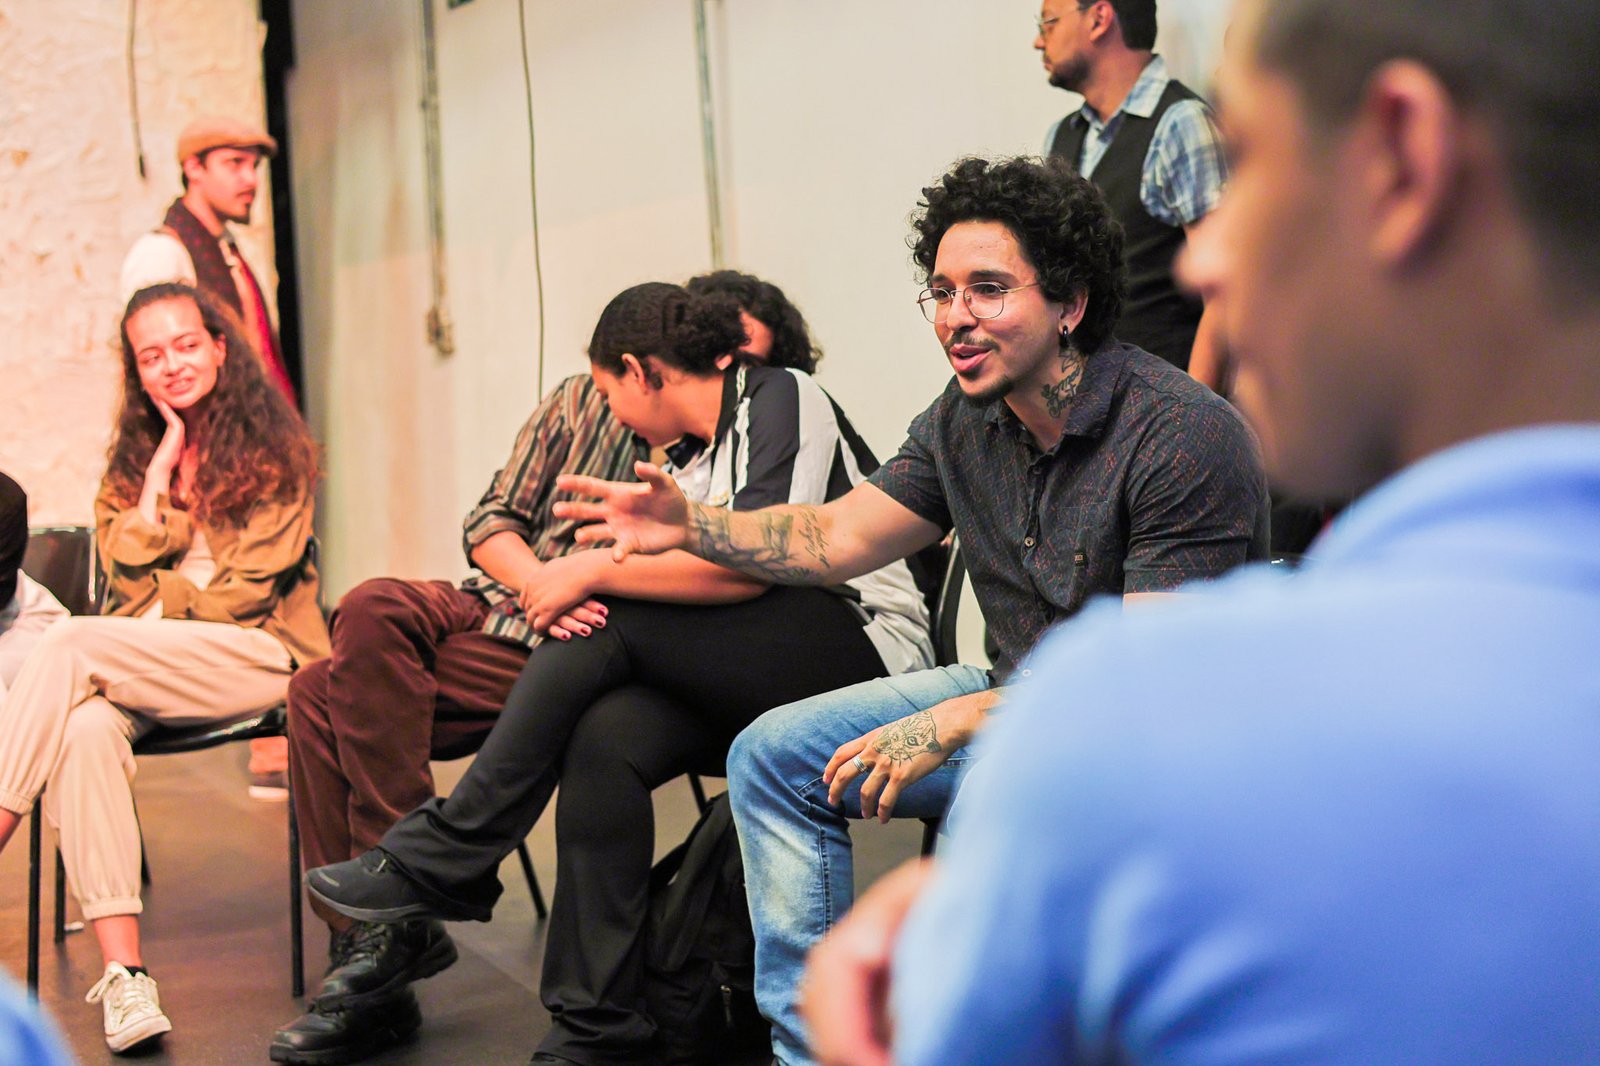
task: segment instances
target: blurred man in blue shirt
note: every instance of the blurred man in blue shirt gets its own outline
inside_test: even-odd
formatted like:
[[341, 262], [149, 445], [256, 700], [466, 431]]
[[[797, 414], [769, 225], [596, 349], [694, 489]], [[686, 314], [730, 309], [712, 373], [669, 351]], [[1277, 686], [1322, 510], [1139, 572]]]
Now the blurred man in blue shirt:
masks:
[[932, 869], [905, 870], [863, 900], [812, 960], [807, 1013], [822, 1061], [862, 1063], [898, 1062], [1337, 1063], [1600, 1063], [1600, 551], [1600, 80], [1600, 4], [1593, 0], [1242, 0], [1221, 84], [1221, 112], [1232, 155], [1231, 186], [1186, 253], [1181, 271], [1221, 316], [1240, 369], [1240, 394], [1280, 482], [1307, 495], [1364, 494], [1317, 544], [1299, 574], [1244, 573], [1199, 596], [1128, 617], [1102, 606], [1054, 633], [1030, 661], [1034, 677], [994, 724], [951, 812], [952, 837]]

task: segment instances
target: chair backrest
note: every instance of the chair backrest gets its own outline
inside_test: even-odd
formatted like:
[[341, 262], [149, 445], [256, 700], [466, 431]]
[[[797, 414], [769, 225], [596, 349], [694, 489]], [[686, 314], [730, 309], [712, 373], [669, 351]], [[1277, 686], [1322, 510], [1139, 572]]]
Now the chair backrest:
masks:
[[99, 581], [95, 562], [93, 529], [82, 526], [31, 528], [23, 564], [23, 572], [45, 587], [74, 615], [98, 614]]
[[931, 622], [936, 666], [946, 666], [959, 662], [959, 650], [957, 644], [957, 615], [966, 573], [958, 537], [951, 534], [943, 577], [931, 614]]

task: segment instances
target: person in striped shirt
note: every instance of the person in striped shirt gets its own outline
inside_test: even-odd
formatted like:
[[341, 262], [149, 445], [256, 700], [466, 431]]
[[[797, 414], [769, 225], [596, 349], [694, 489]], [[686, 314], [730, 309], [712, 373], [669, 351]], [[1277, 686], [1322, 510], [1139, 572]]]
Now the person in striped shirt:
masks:
[[[467, 748], [489, 731], [533, 646], [547, 633], [564, 640], [600, 622], [600, 605], [586, 597], [546, 630], [536, 633], [524, 609], [541, 570], [573, 550], [575, 523], [553, 519], [550, 510], [556, 477], [569, 472], [629, 479], [638, 450], [633, 435], [612, 416], [589, 374], [563, 380], [537, 407], [519, 433], [509, 458], [464, 522], [463, 547], [475, 571], [460, 584], [385, 577], [368, 580], [346, 594], [333, 618], [333, 655], [298, 672], [288, 694], [292, 781], [307, 868], [347, 859], [370, 848], [399, 817], [435, 793], [429, 762], [431, 751]], [[377, 925], [349, 920], [312, 902], [332, 931], [329, 971], [310, 1011], [273, 1035], [271, 1056], [281, 1062], [353, 1061], [375, 1053], [419, 1027], [421, 1018], [410, 984], [453, 963], [457, 952], [439, 923]], [[749, 361], [812, 369], [819, 355], [804, 321], [775, 285], [747, 274], [722, 270], [690, 279], [697, 291], [729, 293], [741, 306], [745, 339], [740, 351]]]
[[[540, 994], [554, 1021], [534, 1062], [658, 1062], [656, 1023], [644, 1005], [643, 936], [653, 843], [650, 789], [676, 775], [724, 757], [735, 735], [769, 708], [846, 684], [926, 668], [933, 661], [926, 606], [904, 560], [825, 586], [791, 588], [678, 553], [618, 562], [606, 548], [558, 559], [539, 574], [524, 602], [536, 631], [562, 624], [575, 606], [601, 594], [606, 617], [581, 639], [536, 647], [476, 761], [446, 800], [430, 800], [396, 824], [366, 856], [309, 872], [311, 894], [350, 917], [371, 921], [415, 919], [487, 920], [500, 891], [497, 868], [536, 823], [559, 781], [562, 795], [556, 817], [559, 890], [550, 916]], [[666, 469], [688, 496], [725, 515], [785, 502], [821, 504], [844, 495], [876, 469], [876, 461], [841, 409], [810, 376], [797, 370], [720, 361], [742, 334], [738, 306], [726, 297], [698, 297], [673, 284], [649, 283], [620, 293], [602, 315], [589, 350], [594, 377], [615, 417], [655, 445], [668, 445]]]

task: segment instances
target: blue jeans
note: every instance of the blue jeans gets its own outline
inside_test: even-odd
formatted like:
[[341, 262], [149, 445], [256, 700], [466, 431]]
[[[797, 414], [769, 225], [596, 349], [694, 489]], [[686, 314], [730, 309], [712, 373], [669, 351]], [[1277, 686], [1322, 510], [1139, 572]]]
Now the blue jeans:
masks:
[[[958, 665], [861, 683], [770, 710], [737, 736], [727, 761], [731, 805], [739, 836], [756, 943], [756, 997], [763, 1015], [773, 1023], [774, 1057], [786, 1066], [812, 1062], [806, 1032], [796, 1010], [795, 998], [809, 949], [827, 933], [853, 902], [852, 850], [846, 818], [860, 818], [859, 781], [851, 783], [840, 807], [829, 806], [822, 770], [839, 746], [876, 728], [955, 697], [989, 689], [988, 673], [976, 667]], [[894, 805], [894, 817], [934, 817], [943, 815], [969, 753], [963, 748], [955, 751], [942, 767], [906, 789]]]

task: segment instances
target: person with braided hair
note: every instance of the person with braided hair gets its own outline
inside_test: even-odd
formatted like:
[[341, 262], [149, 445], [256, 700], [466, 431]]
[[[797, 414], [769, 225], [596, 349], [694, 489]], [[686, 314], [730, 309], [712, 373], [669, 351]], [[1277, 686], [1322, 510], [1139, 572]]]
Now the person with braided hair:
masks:
[[1000, 650], [992, 671], [962, 664], [861, 683], [778, 708], [742, 732], [728, 754], [729, 792], [742, 850], [756, 944], [756, 997], [773, 1028], [774, 1057], [788, 1066], [813, 1060], [809, 1037], [795, 1004], [806, 953], [849, 909], [854, 891], [848, 818], [940, 816], [973, 752], [968, 745], [1003, 701], [1001, 685], [1030, 672], [1023, 658], [1049, 627], [1076, 614], [1093, 595], [1117, 595], [1132, 602], [1216, 575], [1267, 552], [1266, 489], [1257, 442], [1236, 411], [1180, 370], [1112, 336], [1123, 301], [1122, 234], [1100, 191], [1059, 160], [963, 158], [927, 188], [913, 221], [912, 254], [926, 285], [918, 300], [955, 375], [941, 396], [913, 422], [900, 453], [854, 490], [821, 506], [790, 499], [755, 512], [728, 513], [707, 506], [654, 470], [641, 470], [646, 487], [567, 478], [560, 487], [601, 501], [560, 503], [558, 515], [602, 522], [579, 539], [615, 541], [614, 556], [681, 549], [768, 581], [833, 585], [957, 532], [982, 614]]
[[[534, 648], [478, 758], [447, 799], [429, 801], [397, 823], [371, 852], [309, 873], [312, 896], [348, 917], [370, 922], [487, 919], [501, 889], [495, 870], [534, 825], [560, 781], [557, 827], [558, 877], [547, 937], [541, 995], [555, 1022], [535, 1061], [653, 1062], [655, 1026], [642, 1007], [642, 937], [654, 833], [650, 789], [726, 751], [734, 736], [768, 708], [846, 684], [927, 667], [932, 659], [926, 608], [907, 565], [899, 559], [832, 587], [786, 588], [679, 553], [617, 562], [609, 550], [588, 550], [550, 561], [533, 577], [522, 601], [535, 631], [545, 631], [581, 602], [598, 600], [604, 616], [571, 635]], [[876, 468], [876, 461], [837, 404], [805, 372], [724, 358], [747, 341], [738, 300], [726, 294], [695, 295], [676, 285], [649, 282], [623, 291], [603, 311], [589, 349], [593, 379], [615, 417], [653, 445], [668, 445], [668, 471], [691, 497], [726, 514], [788, 501], [822, 503], [845, 494]]]

